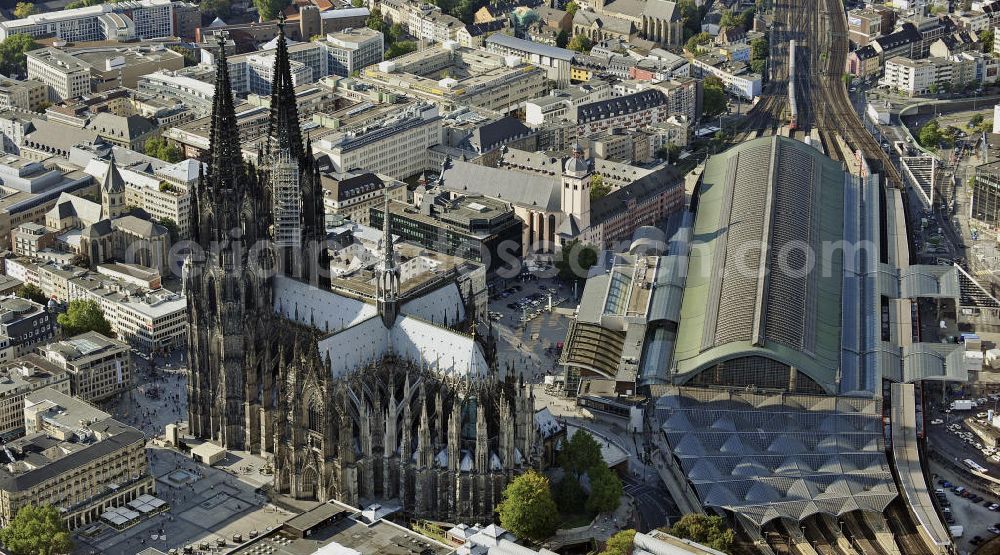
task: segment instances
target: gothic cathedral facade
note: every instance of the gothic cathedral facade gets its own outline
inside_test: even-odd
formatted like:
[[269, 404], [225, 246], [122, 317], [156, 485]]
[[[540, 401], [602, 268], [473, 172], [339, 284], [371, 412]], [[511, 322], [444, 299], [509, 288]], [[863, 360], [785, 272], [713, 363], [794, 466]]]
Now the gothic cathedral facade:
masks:
[[[331, 371], [343, 350], [357, 347], [303, 318], [290, 318], [276, 309], [275, 292], [288, 277], [310, 286], [314, 305], [337, 301], [324, 278], [325, 230], [320, 172], [308, 141], [303, 144], [283, 27], [278, 38], [268, 134], [256, 166], [243, 159], [224, 47], [220, 44], [211, 127], [209, 160], [191, 196], [192, 239], [200, 248], [184, 262], [183, 285], [188, 304], [189, 433], [229, 449], [260, 453], [273, 460], [274, 491], [297, 498], [340, 501], [354, 506], [393, 500], [411, 517], [472, 523], [490, 521], [503, 488], [514, 475], [538, 463], [540, 451], [531, 388], [515, 380], [499, 378], [494, 361], [484, 358], [478, 340], [404, 314], [391, 235], [385, 235], [375, 283], [375, 316], [359, 324], [384, 350], [347, 371], [334, 375]], [[480, 353], [469, 360], [485, 360], [487, 367], [447, 373], [393, 345], [395, 341], [410, 346], [424, 339], [405, 337], [416, 327], [445, 336]]]

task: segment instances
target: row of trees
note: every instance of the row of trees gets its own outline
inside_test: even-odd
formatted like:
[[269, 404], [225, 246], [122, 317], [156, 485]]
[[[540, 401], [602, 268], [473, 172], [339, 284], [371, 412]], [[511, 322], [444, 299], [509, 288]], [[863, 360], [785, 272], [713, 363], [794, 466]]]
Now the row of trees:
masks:
[[758, 37], [752, 40], [750, 44], [751, 49], [750, 60], [750, 66], [752, 71], [766, 77], [766, 65], [770, 50], [769, 40], [765, 37]]
[[[735, 534], [726, 524], [722, 517], [695, 513], [684, 515], [673, 527], [660, 530], [676, 537], [693, 541], [710, 548], [725, 553], [730, 553], [733, 545]], [[633, 548], [634, 538], [637, 532], [633, 529], [626, 529], [619, 532], [607, 540], [604, 550], [598, 555], [631, 555]]]
[[[617, 510], [623, 490], [621, 481], [606, 465], [601, 454], [600, 446], [589, 433], [579, 430], [565, 444], [559, 455], [559, 463], [565, 473], [553, 493], [549, 479], [533, 470], [517, 477], [505, 488], [502, 500], [497, 508], [501, 525], [519, 537], [536, 542], [540, 542], [551, 536], [560, 525], [561, 517], [578, 517], [583, 509], [586, 522], [590, 522], [595, 514]], [[589, 486], [589, 493], [583, 486], [584, 480]]]

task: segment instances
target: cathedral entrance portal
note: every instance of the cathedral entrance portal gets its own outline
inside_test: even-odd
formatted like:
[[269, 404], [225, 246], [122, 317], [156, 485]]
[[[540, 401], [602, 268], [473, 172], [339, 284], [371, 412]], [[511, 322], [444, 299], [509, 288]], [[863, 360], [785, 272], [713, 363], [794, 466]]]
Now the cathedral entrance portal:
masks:
[[304, 499], [316, 499], [318, 476], [316, 469], [310, 466], [303, 471], [301, 478], [301, 485], [300, 489], [301, 493], [299, 498]]

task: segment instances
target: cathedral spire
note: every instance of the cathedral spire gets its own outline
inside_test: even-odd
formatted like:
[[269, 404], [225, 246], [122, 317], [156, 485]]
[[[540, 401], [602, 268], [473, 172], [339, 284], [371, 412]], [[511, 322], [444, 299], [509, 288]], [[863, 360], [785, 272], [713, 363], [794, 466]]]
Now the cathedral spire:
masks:
[[400, 273], [395, 264], [394, 248], [390, 226], [389, 189], [387, 184], [384, 190], [382, 251], [382, 260], [379, 266], [377, 280], [377, 306], [379, 313], [386, 328], [392, 328], [398, 313], [398, 300]]
[[383, 253], [382, 268], [388, 270], [395, 267], [394, 252], [394, 248], [392, 236], [390, 228], [390, 220], [389, 203], [390, 197], [388, 183], [382, 192], [384, 197], [383, 212]]
[[283, 15], [279, 15], [278, 32], [271, 96], [267, 149], [268, 154], [284, 151], [289, 153], [294, 160], [300, 160], [304, 152], [293, 81], [291, 75], [287, 42], [284, 28], [285, 24]]
[[211, 157], [208, 170], [210, 183], [214, 186], [223, 189], [235, 189], [238, 178], [243, 172], [243, 163], [240, 145], [240, 138], [234, 106], [229, 72], [225, 49], [226, 36], [221, 33], [218, 37], [219, 52], [210, 131], [210, 149]]

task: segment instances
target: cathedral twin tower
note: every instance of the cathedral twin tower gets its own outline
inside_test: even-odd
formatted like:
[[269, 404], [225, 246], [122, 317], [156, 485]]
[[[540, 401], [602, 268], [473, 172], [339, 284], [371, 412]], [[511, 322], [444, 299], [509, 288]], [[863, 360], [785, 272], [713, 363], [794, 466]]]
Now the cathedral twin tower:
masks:
[[[340, 501], [356, 506], [380, 500], [395, 500], [410, 517], [473, 523], [490, 521], [505, 484], [516, 474], [539, 463], [540, 447], [530, 386], [499, 377], [496, 366], [475, 337], [436, 324], [421, 306], [465, 316], [453, 326], [468, 328], [476, 316], [464, 312], [465, 301], [454, 283], [441, 285], [445, 293], [411, 298], [400, 292], [400, 272], [385, 217], [382, 260], [376, 270], [373, 298], [355, 299], [336, 294], [325, 284], [325, 229], [319, 169], [308, 144], [303, 146], [283, 27], [279, 27], [268, 134], [255, 166], [243, 160], [224, 48], [220, 45], [207, 168], [191, 195], [193, 239], [203, 252], [184, 261], [183, 284], [188, 304], [188, 413], [190, 434], [230, 449], [260, 453], [273, 462], [274, 491], [297, 498]], [[271, 246], [263, 251], [251, 247], [263, 242]], [[356, 315], [352, 323], [343, 324], [349, 314]]]
[[[238, 449], [259, 441], [260, 430], [253, 428], [259, 416], [245, 413], [246, 382], [243, 378], [247, 341], [272, 341], [265, 326], [273, 319], [272, 292], [274, 275], [285, 273], [318, 282], [322, 269], [325, 228], [319, 171], [309, 147], [303, 147], [283, 25], [278, 38], [268, 134], [263, 151], [258, 153], [259, 169], [243, 159], [224, 42], [220, 39], [211, 123], [209, 161], [191, 195], [192, 240], [202, 247], [202, 260], [186, 259], [183, 280], [189, 311], [189, 349], [192, 366], [222, 369], [215, 377], [211, 371], [193, 372], [189, 389], [190, 432]], [[244, 329], [247, 323], [259, 324], [247, 335]]]

